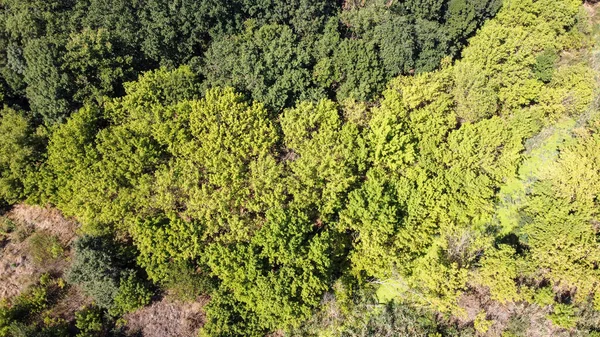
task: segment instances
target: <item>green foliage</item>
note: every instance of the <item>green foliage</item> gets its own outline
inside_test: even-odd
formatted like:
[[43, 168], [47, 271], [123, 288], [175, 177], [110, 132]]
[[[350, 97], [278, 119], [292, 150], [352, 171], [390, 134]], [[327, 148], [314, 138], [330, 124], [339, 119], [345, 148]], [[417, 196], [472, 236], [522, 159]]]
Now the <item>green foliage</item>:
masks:
[[98, 99], [104, 96], [114, 96], [123, 90], [119, 88], [119, 84], [132, 78], [133, 71], [132, 66], [132, 56], [124, 54], [125, 49], [109, 31], [103, 29], [93, 30], [86, 29], [78, 34], [72, 34], [66, 45], [63, 66], [64, 70], [72, 75], [76, 91], [73, 95], [73, 99], [79, 102], [83, 102], [89, 99]]
[[18, 111], [5, 107], [0, 113], [0, 202], [11, 204], [23, 200], [32, 192], [33, 184], [32, 177], [36, 170], [36, 167], [41, 156], [39, 151], [40, 141], [35, 132], [31, 124], [31, 120]]
[[11, 220], [5, 217], [1, 216], [0, 219], [0, 242], [6, 240], [9, 236], [10, 234], [14, 232], [17, 228], [16, 224]]
[[538, 80], [548, 84], [552, 79], [555, 67], [555, 64], [559, 58], [556, 51], [548, 49], [544, 51], [536, 57], [536, 62], [533, 67], [534, 74]]
[[534, 298], [534, 302], [540, 306], [545, 307], [543, 306], [548, 306], [554, 304], [554, 300], [555, 296], [552, 290], [553, 289], [551, 289], [547, 287], [542, 287], [544, 288], [539, 288], [535, 293]]
[[331, 272], [331, 261], [329, 254], [331, 239], [327, 232], [315, 233], [313, 227], [304, 214], [297, 212], [277, 210], [267, 212], [266, 222], [249, 245], [240, 244], [229, 246], [210, 245], [207, 256], [211, 259], [208, 263], [213, 273], [222, 280], [222, 284], [231, 290], [233, 297], [244, 304], [245, 308], [260, 322], [261, 328], [271, 330], [278, 326], [296, 325], [303, 319], [307, 318], [313, 308], [319, 304], [319, 297], [328, 287], [327, 282]]
[[261, 325], [256, 316], [244, 306], [244, 304], [236, 301], [228, 294], [224, 290], [220, 290], [214, 294], [206, 308], [207, 315], [211, 318], [201, 329], [199, 336], [204, 337], [223, 337], [227, 336], [238, 337], [256, 337], [263, 336], [266, 331]]
[[75, 256], [67, 277], [67, 282], [79, 285], [85, 293], [94, 298], [96, 304], [100, 307], [106, 309], [114, 316], [119, 316], [125, 313], [130, 312], [148, 303], [152, 294], [148, 287], [136, 275], [135, 270], [126, 265], [131, 256], [115, 243], [105, 237], [99, 237], [83, 236], [74, 243]]
[[[216, 41], [209, 47], [202, 70], [208, 86], [232, 86], [275, 111], [292, 106], [296, 100], [317, 100], [327, 96], [341, 101], [347, 98], [370, 100], [376, 97], [391, 77], [416, 71], [429, 71], [438, 67], [442, 58], [448, 55], [456, 56], [468, 36], [472, 35], [485, 19], [496, 12], [500, 1], [441, 1], [433, 13], [422, 13], [419, 1], [411, 1], [405, 6], [391, 6], [383, 1], [355, 6], [346, 3], [347, 10], [338, 16], [332, 14], [326, 19], [318, 14], [329, 13], [328, 6], [319, 1], [309, 4], [304, 1], [295, 1], [291, 3], [277, 4], [278, 10], [271, 13], [262, 11], [275, 3], [268, 5], [269, 1], [258, 2], [249, 7], [250, 13], [260, 13], [259, 17], [245, 22], [245, 32]], [[307, 17], [288, 19], [281, 9], [300, 6], [298, 13], [311, 13], [312, 27], [304, 25]]]
[[161, 66], [177, 66], [188, 62], [191, 58], [199, 56], [206, 49], [209, 39], [209, 35], [216, 35], [230, 30], [237, 24], [235, 12], [237, 0], [232, 3], [221, 0], [200, 1], [174, 3], [163, 0], [151, 0], [135, 5], [141, 27], [135, 32], [141, 35], [141, 51], [151, 60], [157, 61]]
[[93, 140], [101, 120], [99, 109], [86, 106], [76, 113], [65, 123], [54, 129], [50, 137], [47, 149], [47, 160], [41, 176], [42, 180], [40, 198], [44, 201], [50, 201], [57, 205], [67, 214], [72, 214], [71, 205], [74, 200], [75, 191], [80, 190], [87, 183], [81, 180], [80, 175], [94, 158]]
[[257, 1], [247, 0], [238, 1], [246, 16], [251, 18], [262, 24], [276, 23], [289, 25], [296, 32], [304, 36], [316, 33], [325, 19], [335, 13], [338, 8], [338, 4], [334, 2], [323, 0], [312, 1], [306, 0], [280, 1], [282, 0], [261, 0]]
[[58, 50], [57, 42], [51, 38], [45, 37], [33, 40], [25, 46], [23, 53], [27, 66], [24, 76], [24, 80], [27, 84], [26, 93], [34, 115], [48, 125], [61, 122], [68, 114], [71, 107], [68, 98], [72, 88], [68, 75], [61, 70], [59, 58], [61, 57]]
[[[297, 157], [289, 161], [288, 165], [291, 176], [288, 182], [288, 189], [294, 198], [293, 205], [303, 209], [316, 209], [322, 222], [328, 222], [341, 208], [346, 194], [354, 187], [360, 174], [365, 168], [367, 152], [366, 145], [358, 127], [351, 123], [345, 123], [341, 117], [336, 104], [330, 101], [323, 100], [318, 103], [301, 102], [295, 108], [285, 111], [281, 119], [281, 127], [284, 134], [285, 145], [292, 158]], [[330, 150], [326, 153], [321, 152], [326, 146]]]
[[480, 311], [475, 318], [474, 323], [475, 330], [481, 334], [486, 334], [493, 324], [493, 320], [488, 320], [486, 319], [487, 315], [485, 311]]
[[26, 288], [19, 294], [11, 299], [0, 302], [0, 336], [7, 337], [62, 337], [69, 336], [69, 329], [68, 324], [64, 319], [55, 317], [53, 311], [55, 306], [64, 294], [63, 290], [62, 279], [52, 277], [48, 274], [43, 274], [37, 283]]
[[119, 279], [121, 271], [118, 264], [115, 248], [108, 245], [107, 240], [97, 237], [84, 236], [74, 243], [75, 255], [71, 267], [67, 275], [67, 282], [77, 284], [90, 296], [93, 297], [95, 301], [100, 307], [107, 308], [113, 307], [113, 302], [119, 290]]
[[[83, 236], [73, 244], [75, 253], [67, 279], [78, 286], [114, 318], [149, 304], [153, 291], [144, 278], [188, 301], [204, 293], [210, 296], [203, 336], [262, 336], [274, 332], [330, 336], [406, 335], [461, 336], [491, 333], [493, 323], [482, 310], [465, 330], [437, 320], [466, 320], [468, 311], [459, 305], [470, 298], [497, 301], [499, 305], [532, 300], [540, 305], [526, 307], [529, 311], [554, 309], [547, 319], [566, 329], [579, 328], [585, 305], [600, 292], [598, 232], [599, 128], [594, 103], [596, 74], [579, 1], [525, 0], [488, 1], [465, 0], [353, 1], [338, 2], [291, 0], [169, 2], [165, 1], [81, 0], [54, 2], [7, 0], [0, 12], [0, 88], [7, 103], [24, 107], [22, 113], [5, 107], [0, 126], [0, 196], [6, 205], [23, 200], [53, 205], [82, 222]], [[81, 335], [104, 334], [101, 314], [86, 310], [76, 317]], [[52, 256], [52, 240], [36, 235], [30, 240], [41, 261]], [[46, 296], [32, 294], [24, 311], [38, 314]], [[43, 122], [49, 139], [45, 155], [34, 129]], [[382, 303], [352, 297], [368, 288]], [[29, 324], [2, 324], [29, 334]], [[530, 328], [516, 323], [507, 334]]]
[[64, 336], [65, 332], [64, 325], [58, 324], [44, 323], [43, 327], [39, 328], [31, 323], [35, 317], [39, 315], [49, 307], [56, 294], [53, 288], [55, 284], [54, 280], [50, 280], [48, 275], [44, 274], [38, 283], [28, 287], [22, 292], [9, 300], [4, 299], [0, 303], [0, 336], [5, 337], [30, 336], [38, 336], [41, 330], [40, 336]]
[[342, 336], [346, 337], [371, 336], [420, 336], [424, 337], [439, 336], [475, 336], [474, 330], [464, 327], [458, 329], [450, 324], [436, 320], [434, 313], [409, 302], [403, 303], [392, 301], [385, 304], [378, 304], [371, 296], [373, 290], [369, 287], [364, 287], [349, 298], [339, 293], [328, 293], [324, 298], [319, 311], [314, 314], [312, 318], [304, 323], [299, 327], [286, 332], [285, 336], [291, 337], [302, 336], [312, 337], [321, 336]]
[[552, 314], [548, 315], [548, 317], [552, 322], [556, 326], [567, 329], [575, 327], [578, 319], [575, 315], [575, 309], [570, 305], [561, 303], [557, 303], [554, 307]]
[[10, 309], [5, 301], [1, 301], [3, 302], [0, 302], [0, 337], [4, 337], [8, 336], [9, 330], [9, 326], [12, 318], [12, 314]]
[[281, 25], [265, 25], [257, 28], [249, 21], [244, 34], [223, 39], [212, 44], [206, 55], [206, 63], [203, 68], [203, 74], [210, 86], [231, 86], [239, 90], [250, 93], [251, 98], [266, 105], [276, 111], [291, 105], [300, 98], [311, 97], [310, 88], [310, 73], [307, 68], [310, 60], [309, 47], [297, 37], [289, 26]]
[[436, 329], [436, 325], [431, 315], [419, 311], [406, 305], [390, 302], [382, 307], [376, 308], [371, 312], [366, 315], [362, 319], [358, 318], [358, 322], [347, 322], [340, 335], [345, 337], [392, 336], [405, 335], [416, 336], [429, 336], [434, 334]]
[[195, 267], [188, 263], [183, 263], [177, 264], [171, 263], [170, 267], [162, 283], [169, 293], [172, 296], [176, 299], [187, 302], [192, 301], [202, 294], [210, 293], [213, 291], [215, 280], [207, 276], [207, 271]]
[[390, 276], [393, 271], [388, 268], [396, 263], [393, 254], [395, 248], [395, 235], [401, 226], [402, 208], [395, 199], [396, 193], [393, 183], [382, 177], [383, 173], [371, 170], [367, 174], [367, 180], [361, 189], [350, 193], [347, 207], [340, 215], [340, 224], [359, 233], [354, 243], [351, 258], [355, 272], [359, 273], [363, 271], [368, 275], [382, 277]]
[[481, 265], [477, 272], [475, 279], [482, 284], [489, 287], [492, 299], [496, 300], [502, 303], [519, 301], [520, 297], [518, 293], [515, 281], [519, 274], [517, 262], [513, 258], [516, 252], [512, 247], [505, 245], [501, 245], [496, 249], [491, 249], [485, 252], [485, 256], [481, 260]]
[[153, 294], [146, 284], [142, 283], [136, 275], [132, 272], [129, 272], [125, 275], [121, 275], [119, 289], [114, 299], [114, 304], [109, 313], [116, 317], [132, 312], [150, 303], [151, 298]]
[[102, 313], [98, 307], [90, 306], [83, 309], [75, 313], [75, 325], [79, 331], [75, 337], [87, 337], [98, 336], [103, 330]]
[[[595, 289], [593, 285], [599, 277], [595, 269], [590, 268], [598, 259], [596, 252], [598, 244], [595, 239], [596, 231], [590, 223], [595, 215], [595, 198], [597, 186], [595, 176], [599, 173], [593, 168], [598, 159], [597, 151], [594, 150], [600, 140], [597, 136], [586, 131], [582, 135], [561, 146], [557, 161], [541, 172], [540, 180], [534, 186], [525, 210], [530, 219], [521, 231], [526, 237], [525, 243], [529, 246], [528, 265], [533, 271], [550, 270], [543, 275], [555, 285], [565, 289], [570, 287], [577, 288], [576, 299], [583, 302]], [[555, 238], [561, 237], [561, 241], [557, 242]], [[583, 181], [591, 182], [583, 184]]]

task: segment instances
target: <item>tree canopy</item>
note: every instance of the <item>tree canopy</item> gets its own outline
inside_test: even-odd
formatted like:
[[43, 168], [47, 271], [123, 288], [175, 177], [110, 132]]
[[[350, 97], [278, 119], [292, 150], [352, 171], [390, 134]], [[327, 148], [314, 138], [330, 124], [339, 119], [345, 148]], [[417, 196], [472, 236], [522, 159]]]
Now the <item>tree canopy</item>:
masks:
[[[204, 294], [206, 318], [200, 336], [286, 336], [523, 336], [529, 328], [561, 335], [596, 336], [600, 328], [598, 196], [600, 192], [598, 92], [598, 21], [590, 4], [583, 6], [579, 0], [467, 0], [260, 1], [72, 0], [68, 1], [6, 0], [0, 6], [0, 96], [5, 107], [0, 111], [0, 198], [3, 208], [22, 202], [54, 207], [81, 223], [66, 280], [94, 299], [95, 306], [77, 314], [81, 332], [101, 317], [114, 320], [152, 302], [154, 294], [178, 294], [189, 302]], [[5, 336], [2, 324], [13, 312], [0, 305], [0, 336]]]

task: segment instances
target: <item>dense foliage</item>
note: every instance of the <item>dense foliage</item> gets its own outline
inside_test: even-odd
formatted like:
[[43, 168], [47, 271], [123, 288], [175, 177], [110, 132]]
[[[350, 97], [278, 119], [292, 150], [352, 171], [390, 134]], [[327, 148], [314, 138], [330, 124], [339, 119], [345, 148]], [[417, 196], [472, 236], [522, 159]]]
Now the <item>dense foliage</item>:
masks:
[[328, 96], [341, 98], [352, 96], [358, 99], [372, 98], [391, 77], [404, 73], [434, 69], [445, 55], [456, 56], [465, 42], [485, 20], [496, 12], [500, 4], [500, 0], [440, 0], [427, 11], [420, 10], [424, 4], [416, 0], [406, 4], [373, 0], [356, 4], [346, 3], [347, 10], [340, 14], [341, 6], [337, 1], [319, 0], [270, 1], [224, 0], [187, 1], [147, 0], [142, 1], [106, 0], [43, 1], [37, 0], [5, 0], [0, 13], [0, 93], [10, 105], [31, 109], [32, 117], [48, 125], [60, 122], [85, 103], [123, 95], [123, 83], [135, 79], [141, 72], [160, 66], [175, 67], [186, 64], [192, 65], [206, 86], [232, 86], [276, 110], [293, 105], [296, 99], [314, 99]]
[[[202, 336], [264, 336], [275, 331], [292, 336], [524, 336], [529, 329], [552, 335], [598, 336], [600, 329], [600, 259], [598, 206], [600, 190], [600, 117], [597, 103], [597, 53], [600, 48], [596, 18], [576, 0], [475, 0], [251, 1], [75, 0], [71, 1], [5, 0], [0, 5], [0, 82], [4, 107], [0, 114], [0, 201], [9, 206], [22, 201], [53, 206], [82, 223], [67, 281], [93, 298], [96, 306], [80, 310], [75, 321], [81, 337], [107, 331], [101, 320], [117, 318], [150, 303], [155, 290], [164, 290], [190, 301], [203, 294], [210, 296]], [[5, 334], [12, 311], [0, 306], [0, 335]]]

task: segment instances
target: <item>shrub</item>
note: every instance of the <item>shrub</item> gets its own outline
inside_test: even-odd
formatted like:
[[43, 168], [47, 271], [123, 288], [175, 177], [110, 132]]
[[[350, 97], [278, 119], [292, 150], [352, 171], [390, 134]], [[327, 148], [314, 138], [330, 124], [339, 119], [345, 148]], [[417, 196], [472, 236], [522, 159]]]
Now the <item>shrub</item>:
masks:
[[14, 337], [36, 337], [36, 330], [34, 326], [25, 324], [26, 323], [20, 322], [12, 322], [8, 329], [8, 331], [7, 336]]
[[152, 294], [135, 275], [135, 270], [124, 263], [129, 257], [123, 255], [124, 249], [107, 237], [101, 237], [83, 236], [74, 243], [75, 256], [70, 269], [67, 274], [67, 281], [80, 286], [86, 294], [94, 298], [98, 306], [108, 310], [114, 316], [122, 315], [148, 303]]
[[184, 301], [194, 301], [198, 295], [205, 293], [210, 293], [214, 286], [208, 276], [204, 274], [196, 272], [193, 267], [185, 263], [179, 263], [173, 265], [170, 270], [164, 283], [164, 287], [168, 289], [169, 293], [176, 299]]
[[10, 205], [24, 199], [32, 191], [28, 179], [35, 171], [35, 163], [39, 158], [39, 138], [35, 135], [31, 120], [22, 113], [7, 107], [0, 109], [0, 204]]
[[0, 301], [0, 337], [4, 337], [8, 336], [9, 331], [11, 322], [12, 320], [12, 312], [10, 309], [6, 300], [2, 300], [4, 301]]
[[146, 305], [151, 301], [152, 291], [142, 282], [137, 277], [133, 272], [128, 272], [127, 275], [122, 277], [120, 283], [118, 292], [114, 300], [114, 304], [109, 313], [114, 316], [118, 316], [135, 311], [137, 309]]
[[32, 235], [29, 239], [29, 245], [30, 253], [35, 263], [39, 264], [51, 262], [55, 260], [60, 257], [64, 253], [64, 249], [57, 237], [45, 232], [37, 232]]
[[534, 303], [535, 303], [542, 307], [546, 306], [551, 305], [554, 303], [554, 294], [550, 288], [546, 287], [537, 290], [534, 296]]
[[487, 315], [485, 311], [483, 310], [479, 312], [475, 318], [474, 322], [474, 326], [476, 331], [482, 334], [485, 334], [490, 329], [493, 324], [493, 320], [488, 320], [486, 319]]
[[436, 323], [431, 314], [416, 309], [404, 304], [390, 302], [384, 306], [375, 310], [368, 314], [358, 314], [354, 323], [347, 324], [343, 330], [342, 336], [352, 337], [385, 336], [389, 337], [402, 335], [419, 336], [427, 336], [435, 331], [436, 327]]
[[548, 319], [550, 319], [554, 325], [563, 328], [568, 329], [573, 328], [576, 326], [578, 319], [575, 314], [575, 310], [573, 306], [561, 303], [554, 305], [554, 309], [552, 314], [548, 315]]
[[76, 337], [91, 337], [98, 336], [101, 331], [103, 330], [102, 315], [100, 308], [93, 306], [91, 306], [75, 313], [75, 325], [79, 331]]
[[10, 219], [6, 217], [2, 216], [0, 218], [0, 234], [2, 234], [6, 235], [12, 233], [16, 228], [16, 224]]
[[12, 309], [15, 318], [19, 319], [39, 313], [46, 309], [48, 304], [48, 294], [47, 289], [43, 286], [38, 285], [30, 288], [23, 293], [16, 297], [13, 301]]
[[70, 269], [67, 274], [67, 282], [79, 285], [87, 295], [93, 297], [97, 304], [101, 307], [107, 309], [111, 308], [113, 304], [113, 300], [118, 292], [119, 288], [118, 278], [122, 270], [116, 260], [117, 253], [113, 246], [100, 237], [84, 236], [76, 241], [74, 245], [75, 253], [74, 259]]
[[536, 57], [536, 62], [533, 67], [533, 71], [537, 79], [545, 83], [551, 82], [554, 72], [555, 68], [555, 64], [558, 60], [559, 57], [556, 51], [551, 49], [547, 49]]
[[512, 315], [507, 323], [505, 330], [503, 333], [503, 337], [505, 333], [509, 337], [515, 336], [513, 337], [525, 337], [527, 332], [531, 325], [531, 320], [532, 314], [515, 314], [517, 315]]
[[26, 224], [21, 225], [17, 226], [13, 234], [12, 233], [12, 237], [16, 242], [20, 243], [24, 241], [31, 236], [34, 231], [34, 227], [30, 225]]
[[209, 318], [207, 322], [200, 331], [199, 337], [261, 337], [266, 335], [267, 331], [260, 323], [256, 314], [249, 310], [245, 304], [237, 301], [223, 289], [220, 289], [213, 294], [211, 300], [206, 308], [206, 313]]

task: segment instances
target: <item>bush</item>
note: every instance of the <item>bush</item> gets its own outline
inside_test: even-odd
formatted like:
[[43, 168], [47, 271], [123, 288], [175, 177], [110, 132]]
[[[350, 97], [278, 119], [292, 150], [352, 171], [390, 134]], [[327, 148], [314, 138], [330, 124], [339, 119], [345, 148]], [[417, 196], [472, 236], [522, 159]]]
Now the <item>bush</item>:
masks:
[[525, 337], [527, 332], [531, 325], [531, 317], [535, 315], [527, 313], [529, 314], [517, 314], [511, 316], [503, 333], [508, 336], [521, 337]]
[[12, 312], [5, 299], [4, 301], [0, 301], [0, 337], [4, 337], [8, 336], [9, 331], [11, 322], [12, 320]]
[[122, 271], [122, 267], [117, 259], [118, 252], [114, 246], [108, 239], [100, 237], [83, 236], [74, 243], [75, 256], [70, 269], [67, 274], [67, 281], [80, 286], [86, 294], [92, 297], [101, 308], [110, 309], [113, 305], [113, 301], [117, 294], [119, 289], [119, 276]]
[[206, 311], [208, 320], [201, 330], [199, 336], [202, 337], [261, 337], [266, 335], [268, 329], [261, 325], [256, 314], [249, 310], [245, 304], [237, 301], [223, 289], [220, 289], [213, 294], [210, 302], [206, 307]]
[[34, 227], [30, 225], [26, 224], [22, 224], [22, 225], [17, 226], [13, 234], [12, 233], [12, 237], [16, 242], [20, 243], [24, 241], [31, 236], [34, 231]]
[[420, 311], [405, 304], [390, 302], [384, 306], [374, 310], [369, 313], [363, 313], [357, 316], [355, 322], [350, 324], [346, 323], [346, 327], [342, 331], [342, 336], [347, 337], [358, 337], [379, 336], [383, 337], [402, 336], [428, 336], [436, 331], [436, 323], [433, 317], [430, 313]]
[[298, 328], [293, 329], [286, 335], [290, 337], [323, 336], [361, 337], [376, 336], [386, 337], [405, 336], [417, 337], [436, 336], [436, 332], [441, 328], [436, 321], [434, 315], [429, 311], [416, 308], [406, 303], [390, 302], [384, 305], [378, 303], [373, 295], [364, 289], [352, 295], [353, 299], [348, 299], [345, 291], [337, 292], [335, 300], [330, 296], [326, 296], [321, 305], [321, 310], [309, 320], [305, 322]]
[[538, 304], [539, 306], [543, 307], [554, 304], [554, 298], [555, 296], [551, 288], [545, 287], [537, 290], [534, 296], [534, 303]]
[[40, 313], [48, 307], [48, 292], [45, 286], [37, 285], [30, 288], [18, 296], [13, 301], [13, 305], [11, 309], [13, 312], [13, 317], [16, 319], [21, 319]]
[[193, 267], [185, 263], [179, 263], [173, 265], [170, 270], [164, 283], [164, 287], [168, 289], [170, 295], [171, 295], [176, 299], [184, 301], [194, 301], [198, 295], [205, 293], [210, 293], [214, 286], [212, 280], [206, 275], [195, 271]]
[[555, 69], [555, 64], [558, 60], [559, 56], [555, 50], [548, 49], [546, 50], [536, 57], [536, 63], [534, 64], [533, 71], [537, 79], [545, 83], [549, 83], [552, 79]]
[[133, 272], [129, 272], [127, 275], [122, 277], [120, 283], [119, 290], [114, 300], [114, 305], [109, 312], [111, 315], [116, 317], [128, 313], [132, 312], [150, 303], [153, 294], [149, 287], [139, 280]]
[[53, 278], [48, 274], [43, 274], [40, 278], [38, 283], [31, 286], [9, 301], [8, 300], [0, 301], [0, 337], [63, 337], [68, 335], [67, 330], [67, 322], [63, 319], [50, 317], [51, 311], [47, 309], [53, 305], [60, 294], [62, 279], [58, 278]]
[[8, 333], [7, 336], [14, 337], [37, 337], [36, 332], [36, 330], [34, 326], [28, 325], [22, 322], [12, 322], [8, 329]]
[[490, 329], [493, 324], [493, 320], [488, 320], [486, 319], [487, 315], [485, 311], [481, 310], [477, 315], [474, 321], [474, 326], [476, 331], [482, 334], [485, 334]]
[[13, 204], [26, 198], [31, 191], [28, 178], [35, 172], [35, 162], [40, 158], [39, 147], [39, 139], [35, 134], [29, 118], [25, 117], [23, 113], [17, 111], [7, 107], [3, 107], [0, 111], [0, 204], [4, 203], [8, 205]]
[[79, 331], [76, 337], [93, 337], [97, 336], [101, 333], [103, 329], [102, 316], [102, 311], [97, 307], [91, 306], [75, 313], [75, 325]]
[[32, 235], [29, 239], [29, 250], [34, 262], [38, 264], [48, 263], [53, 261], [63, 255], [64, 249], [58, 238], [55, 236], [45, 232], [37, 232]]
[[131, 311], [150, 302], [151, 292], [136, 276], [135, 270], [124, 262], [132, 257], [124, 255], [125, 249], [108, 237], [101, 237], [83, 236], [74, 243], [75, 256], [71, 267], [67, 274], [67, 281], [80, 286], [86, 294], [94, 298], [98, 306], [109, 311], [111, 315], [118, 316]]
[[7, 217], [1, 216], [0, 219], [0, 234], [7, 235], [13, 232], [16, 228], [17, 227], [15, 223]]
[[573, 306], [561, 303], [554, 305], [554, 309], [552, 314], [548, 315], [548, 319], [550, 319], [554, 325], [563, 328], [568, 329], [573, 328], [576, 326], [578, 319], [575, 314], [575, 310]]
[[0, 217], [0, 245], [4, 243], [4, 241], [8, 239], [10, 233], [11, 233], [16, 229], [16, 225], [9, 219], [5, 217]]

